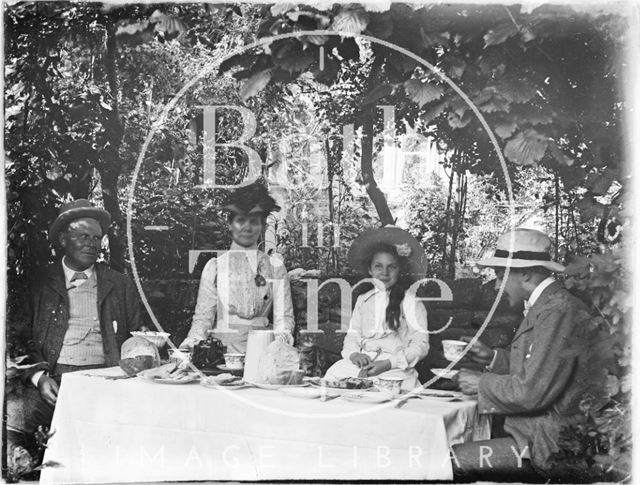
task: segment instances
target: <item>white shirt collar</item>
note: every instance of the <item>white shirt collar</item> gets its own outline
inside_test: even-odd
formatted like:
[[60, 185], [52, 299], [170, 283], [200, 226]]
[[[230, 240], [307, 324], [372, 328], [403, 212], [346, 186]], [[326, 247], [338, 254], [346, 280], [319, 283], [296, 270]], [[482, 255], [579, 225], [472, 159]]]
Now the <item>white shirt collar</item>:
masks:
[[528, 300], [528, 307], [530, 308], [534, 304], [545, 289], [556, 280], [552, 277], [548, 277], [540, 283], [534, 290], [531, 294]]
[[261, 251], [256, 246], [248, 248], [240, 245], [232, 241], [229, 251], [233, 254], [233, 252], [237, 252], [234, 254], [241, 254], [245, 256], [245, 257], [240, 258], [240, 261], [246, 261], [251, 271], [257, 274], [259, 263], [260, 255]]
[[384, 289], [379, 288], [374, 285], [374, 287], [370, 290], [362, 294], [363, 301], [366, 301], [375, 295], [382, 293], [388, 298], [390, 293], [389, 289], [382, 290]]
[[[66, 282], [67, 284], [71, 284], [71, 280], [76, 271], [68, 267], [65, 262], [67, 256], [64, 256], [61, 261], [62, 261], [62, 265], [65, 276]], [[95, 265], [91, 265], [90, 267], [82, 271], [89, 279], [93, 276], [94, 270]]]

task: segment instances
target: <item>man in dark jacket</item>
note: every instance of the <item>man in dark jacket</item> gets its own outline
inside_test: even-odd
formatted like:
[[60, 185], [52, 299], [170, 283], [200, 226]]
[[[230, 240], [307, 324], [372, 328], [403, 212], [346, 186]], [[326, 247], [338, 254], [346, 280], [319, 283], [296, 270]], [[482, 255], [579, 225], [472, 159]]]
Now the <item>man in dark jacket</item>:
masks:
[[109, 213], [92, 205], [88, 200], [80, 199], [64, 205], [49, 231], [49, 242], [59, 244], [64, 253], [60, 261], [49, 267], [38, 280], [31, 294], [31, 332], [29, 344], [31, 361], [41, 363], [26, 378], [27, 388], [20, 403], [8, 403], [8, 430], [32, 434], [39, 424], [49, 426], [57, 398], [62, 374], [72, 371], [117, 365], [120, 358], [120, 346], [130, 335], [130, 331], [142, 328], [142, 318], [138, 295], [135, 287], [129, 278], [96, 262], [101, 248], [103, 237], [110, 223]]
[[578, 413], [581, 399], [598, 399], [603, 391], [603, 376], [593, 372], [594, 353], [589, 350], [595, 334], [587, 307], [550, 276], [554, 272], [565, 271], [563, 266], [551, 260], [550, 251], [551, 242], [545, 233], [528, 229], [518, 229], [500, 237], [494, 256], [478, 262], [482, 266], [493, 267], [496, 273], [496, 289], [503, 285], [511, 307], [523, 309], [525, 317], [514, 335], [510, 350], [492, 349], [478, 340], [469, 350], [470, 357], [487, 368], [483, 373], [462, 369], [458, 377], [461, 390], [468, 394], [478, 394], [478, 412], [504, 416], [504, 435], [493, 439], [454, 446], [454, 474], [474, 478], [500, 472], [505, 477], [516, 479], [519, 472], [535, 471], [544, 475], [552, 473], [549, 458], [558, 450], [559, 431]]

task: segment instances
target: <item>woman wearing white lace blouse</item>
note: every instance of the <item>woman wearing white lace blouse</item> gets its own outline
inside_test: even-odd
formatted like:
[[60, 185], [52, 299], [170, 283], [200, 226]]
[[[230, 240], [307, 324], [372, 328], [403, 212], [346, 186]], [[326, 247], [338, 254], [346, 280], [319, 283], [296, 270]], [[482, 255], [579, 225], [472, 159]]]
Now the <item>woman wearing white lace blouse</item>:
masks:
[[[286, 269], [279, 255], [270, 256], [258, 249], [258, 242], [269, 214], [280, 209], [264, 186], [256, 183], [236, 190], [225, 202], [224, 208], [229, 211], [229, 228], [232, 238], [230, 250], [208, 262], [202, 272], [196, 307], [190, 331], [180, 347], [190, 349], [206, 338], [208, 330], [215, 329], [214, 335], [227, 347], [227, 351], [245, 353], [248, 335], [251, 330], [265, 330], [273, 328], [277, 339], [293, 344], [294, 321], [290, 287]], [[267, 316], [273, 306], [273, 326]]]

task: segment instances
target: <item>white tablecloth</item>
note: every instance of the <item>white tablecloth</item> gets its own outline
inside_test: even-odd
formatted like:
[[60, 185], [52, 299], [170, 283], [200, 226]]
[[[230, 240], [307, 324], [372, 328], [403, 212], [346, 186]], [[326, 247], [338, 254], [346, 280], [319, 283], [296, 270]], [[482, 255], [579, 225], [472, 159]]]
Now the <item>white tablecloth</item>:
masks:
[[475, 401], [451, 402], [430, 398], [413, 399], [399, 409], [391, 405], [354, 403], [341, 398], [328, 401], [294, 398], [273, 390], [251, 389], [228, 391], [203, 387], [196, 383], [181, 385], [158, 384], [144, 379], [107, 380], [98, 376], [122, 374], [119, 368], [77, 372], [64, 375], [52, 424], [55, 434], [50, 440], [44, 459], [60, 463], [61, 467], [42, 470], [41, 483], [85, 483], [208, 480], [261, 480], [300, 479], [446, 480], [452, 477], [448, 446], [465, 440], [489, 438], [489, 423], [484, 417], [477, 419]]

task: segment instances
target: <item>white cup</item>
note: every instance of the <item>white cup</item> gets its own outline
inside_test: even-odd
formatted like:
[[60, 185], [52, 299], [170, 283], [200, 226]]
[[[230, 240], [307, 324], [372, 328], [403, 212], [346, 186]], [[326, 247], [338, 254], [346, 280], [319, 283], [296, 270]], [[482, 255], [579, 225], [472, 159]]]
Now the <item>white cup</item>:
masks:
[[181, 364], [188, 364], [191, 360], [191, 354], [189, 351], [185, 351], [178, 349], [169, 349], [169, 361], [174, 362]]
[[401, 387], [404, 380], [403, 378], [384, 378], [378, 377], [375, 385], [380, 391], [388, 393], [393, 396], [399, 395], [401, 392]]
[[468, 346], [467, 342], [462, 341], [458, 340], [443, 340], [442, 343], [444, 352], [444, 356], [447, 360], [452, 361], [458, 360], [461, 356], [464, 350]]
[[227, 353], [223, 355], [225, 360], [225, 365], [228, 369], [232, 369], [239, 370], [244, 368], [245, 354], [241, 353]]

